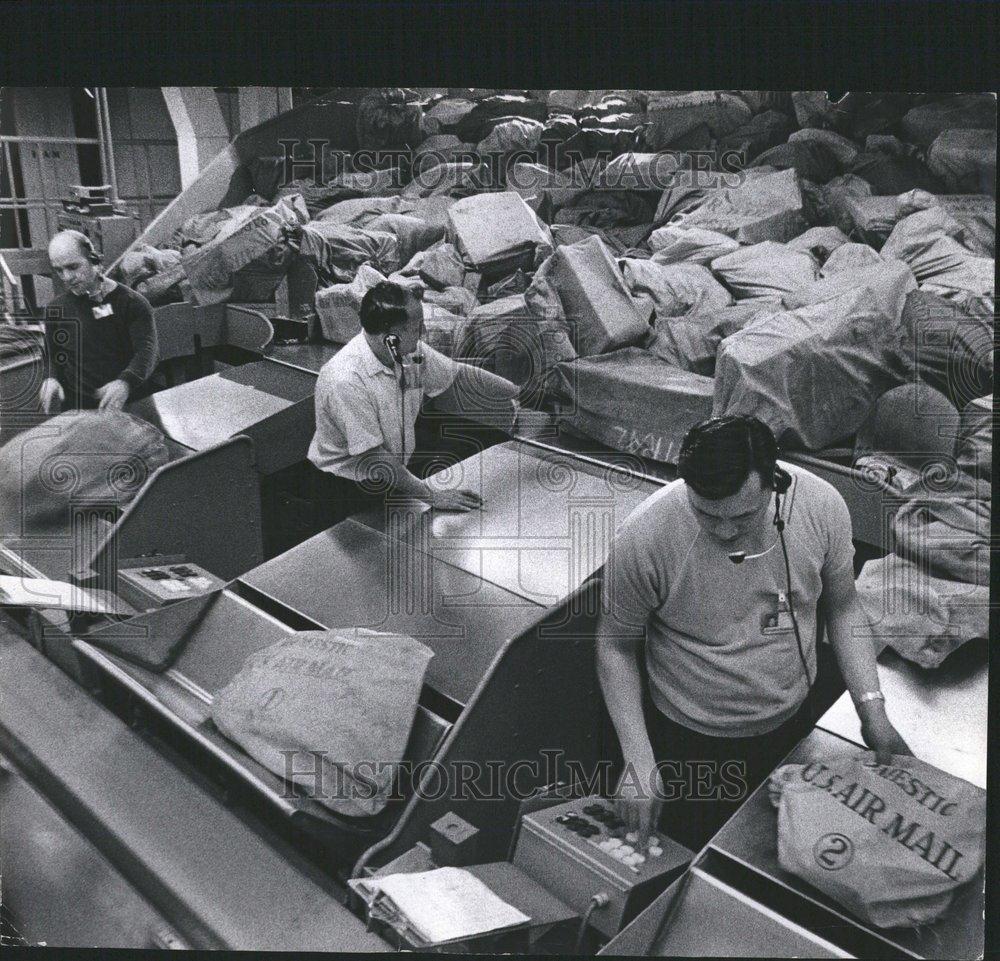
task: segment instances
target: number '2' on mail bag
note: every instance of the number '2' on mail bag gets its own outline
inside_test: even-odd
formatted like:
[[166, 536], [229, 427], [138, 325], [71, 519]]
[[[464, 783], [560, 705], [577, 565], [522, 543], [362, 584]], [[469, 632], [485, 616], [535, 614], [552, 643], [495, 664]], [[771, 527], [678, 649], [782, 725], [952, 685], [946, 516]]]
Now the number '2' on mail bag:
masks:
[[893, 757], [891, 765], [879, 764], [874, 754], [867, 752], [854, 756], [844, 756], [780, 768], [771, 778], [772, 798], [778, 806], [778, 854], [781, 867], [810, 883], [858, 916], [880, 928], [917, 926], [935, 921], [948, 910], [956, 889], [977, 875], [984, 861], [986, 796], [982, 789], [911, 757]]

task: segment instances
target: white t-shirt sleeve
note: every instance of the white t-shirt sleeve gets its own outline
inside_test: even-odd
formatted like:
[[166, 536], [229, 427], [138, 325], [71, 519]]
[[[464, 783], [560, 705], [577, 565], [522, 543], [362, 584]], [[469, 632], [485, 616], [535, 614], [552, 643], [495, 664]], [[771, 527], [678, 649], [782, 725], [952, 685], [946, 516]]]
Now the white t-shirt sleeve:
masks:
[[378, 416], [375, 399], [372, 394], [353, 378], [333, 381], [331, 392], [326, 402], [330, 414], [338, 424], [346, 440], [348, 455], [355, 456], [383, 444], [384, 438]]
[[421, 344], [421, 353], [423, 357], [423, 374], [424, 392], [426, 396], [432, 398], [437, 396], [449, 388], [455, 380], [458, 370], [458, 364], [433, 348], [425, 344]]
[[665, 596], [660, 573], [647, 536], [643, 532], [641, 518], [634, 517], [627, 520], [616, 536], [604, 571], [602, 585], [602, 615], [615, 625], [630, 633], [636, 628], [645, 626], [650, 613], [661, 606]]
[[853, 531], [851, 518], [847, 505], [839, 492], [831, 488], [819, 514], [823, 518], [826, 531], [826, 550], [821, 573], [824, 596], [836, 598], [850, 592], [854, 585], [854, 548], [852, 539]]

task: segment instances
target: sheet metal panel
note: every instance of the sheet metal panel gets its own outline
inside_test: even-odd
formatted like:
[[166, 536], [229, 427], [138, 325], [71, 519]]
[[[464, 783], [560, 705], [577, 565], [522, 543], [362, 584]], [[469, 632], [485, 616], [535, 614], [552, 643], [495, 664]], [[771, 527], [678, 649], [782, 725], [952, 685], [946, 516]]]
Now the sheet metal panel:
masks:
[[[973, 643], [952, 655], [937, 669], [929, 671], [907, 661], [890, 649], [882, 651], [877, 666], [881, 688], [886, 696], [886, 709], [888, 716], [916, 756], [946, 772], [987, 789], [988, 669], [985, 646]], [[849, 694], [845, 692], [816, 723], [819, 728], [857, 743], [862, 743], [859, 718]]]
[[486, 449], [437, 475], [430, 482], [438, 486], [470, 488], [483, 498], [483, 509], [466, 513], [438, 512], [423, 506], [411, 511], [408, 524], [396, 523], [389, 530], [385, 515], [373, 512], [357, 516], [359, 521], [388, 533], [399, 541], [539, 605], [550, 607], [565, 600], [602, 566], [607, 557], [614, 534], [631, 510], [658, 488], [654, 483], [560, 453], [512, 441]]
[[327, 627], [359, 627], [406, 633], [422, 641], [435, 652], [427, 671], [427, 683], [459, 703], [466, 703], [505, 642], [534, 623], [543, 611], [536, 603], [480, 579], [349, 519], [240, 577], [242, 582]]
[[174, 440], [194, 450], [201, 450], [242, 432], [289, 406], [289, 401], [221, 377], [215, 374], [156, 393], [129, 406], [129, 412], [148, 421]]
[[269, 474], [304, 458], [315, 427], [313, 405], [315, 379], [311, 374], [265, 360], [235, 368], [155, 393], [128, 406], [128, 411], [154, 425], [175, 442], [194, 450], [202, 450], [240, 434], [250, 436], [255, 445], [257, 466], [261, 473]]
[[327, 882], [288, 848], [273, 844], [201, 786], [178, 770], [167, 758], [96, 701], [26, 642], [7, 636], [0, 643], [5, 668], [0, 677], [0, 747], [30, 779], [178, 929], [196, 947], [267, 950], [383, 951], [387, 945], [364, 930], [364, 925], [332, 896]]
[[2, 830], [4, 908], [15, 916], [18, 929], [29, 944], [123, 948], [154, 947], [156, 934], [171, 931], [167, 921], [131, 886], [104, 856], [15, 771], [6, 772], [0, 775], [0, 822]]

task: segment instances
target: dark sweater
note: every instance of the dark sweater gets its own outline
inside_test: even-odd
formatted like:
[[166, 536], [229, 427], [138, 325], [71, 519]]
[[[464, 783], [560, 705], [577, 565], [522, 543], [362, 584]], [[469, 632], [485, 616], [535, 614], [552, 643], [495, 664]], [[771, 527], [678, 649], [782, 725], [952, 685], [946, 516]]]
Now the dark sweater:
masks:
[[[98, 303], [68, 292], [56, 298], [46, 307], [44, 320], [46, 351], [50, 366], [49, 374], [57, 379], [65, 390], [67, 407], [92, 407], [95, 389], [117, 379], [126, 381], [132, 395], [152, 375], [158, 360], [157, 340], [150, 304], [144, 297], [124, 285], [119, 284]], [[93, 308], [109, 304], [112, 312], [108, 317], [94, 317]]]

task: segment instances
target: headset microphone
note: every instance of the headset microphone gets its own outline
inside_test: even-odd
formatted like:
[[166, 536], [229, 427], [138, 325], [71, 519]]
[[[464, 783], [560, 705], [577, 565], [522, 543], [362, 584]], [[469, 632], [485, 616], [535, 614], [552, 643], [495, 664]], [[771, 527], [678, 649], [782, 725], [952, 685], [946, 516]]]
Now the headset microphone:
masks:
[[762, 552], [748, 555], [746, 551], [740, 551], [732, 552], [727, 555], [729, 560], [733, 563], [738, 565], [747, 560], [753, 560], [765, 556], [771, 552], [778, 543], [777, 539], [772, 545]]
[[399, 337], [390, 333], [383, 336], [383, 343], [390, 353], [395, 364], [399, 366], [400, 406], [401, 451], [402, 461], [405, 467], [406, 457], [406, 418], [405, 401], [406, 379], [403, 359], [400, 348], [401, 344]]

